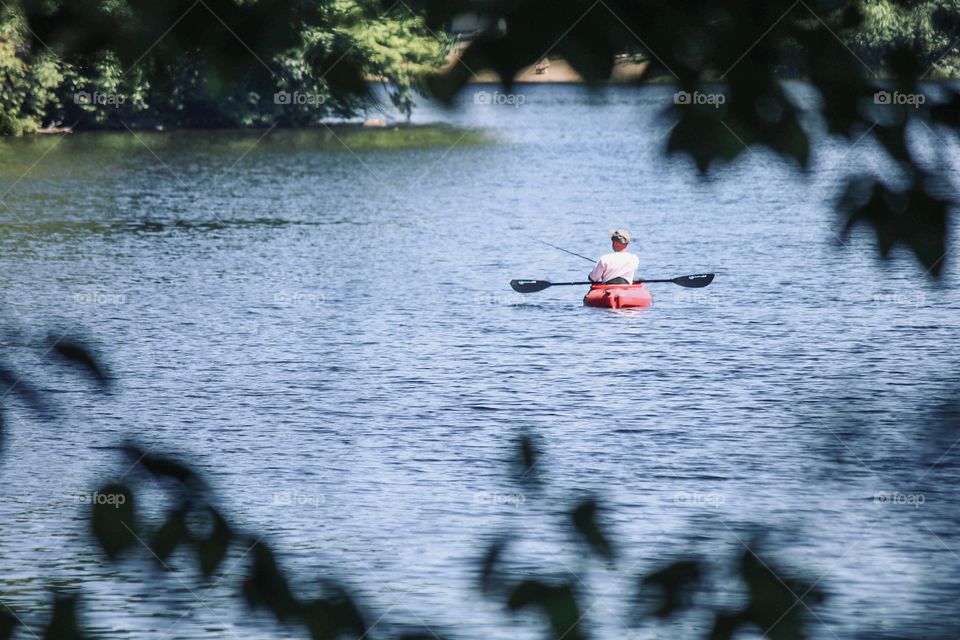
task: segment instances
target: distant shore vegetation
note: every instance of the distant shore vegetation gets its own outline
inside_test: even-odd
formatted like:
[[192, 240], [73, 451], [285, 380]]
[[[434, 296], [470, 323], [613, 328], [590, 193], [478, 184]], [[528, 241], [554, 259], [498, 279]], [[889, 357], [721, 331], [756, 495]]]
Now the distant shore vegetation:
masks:
[[[371, 80], [382, 82], [388, 100], [401, 118], [412, 113], [415, 92], [429, 75], [458, 64], [457, 57], [469, 44], [427, 21], [416, 3], [400, 3], [389, 9], [375, 0], [337, 0], [312, 3], [212, 1], [199, 6], [174, 0], [149, 9], [120, 0], [96, 0], [77, 8], [66, 2], [36, 3], [25, 0], [4, 5], [0, 12], [0, 135], [94, 129], [303, 127], [338, 118], [356, 117], [379, 103]], [[883, 78], [890, 53], [908, 49], [925, 69], [924, 81], [960, 79], [960, 17], [953, 6], [940, 0], [901, 3], [893, 0], [858, 0], [821, 17], [876, 78]], [[645, 61], [656, 58], [635, 45], [619, 54], [611, 81], [668, 80], [662, 69], [645, 77]], [[529, 59], [530, 73], [517, 75], [519, 81], [577, 82], [581, 78], [560, 53], [549, 72], [532, 71], [541, 61]], [[498, 75], [491, 69], [473, 69], [474, 80], [495, 81]], [[786, 59], [779, 66], [784, 77], [798, 77]]]

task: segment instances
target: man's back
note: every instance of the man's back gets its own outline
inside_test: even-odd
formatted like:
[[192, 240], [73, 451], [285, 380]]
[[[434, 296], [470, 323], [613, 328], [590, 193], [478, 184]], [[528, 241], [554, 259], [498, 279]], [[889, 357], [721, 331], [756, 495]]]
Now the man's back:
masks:
[[589, 277], [592, 282], [607, 282], [616, 278], [622, 278], [631, 284], [635, 278], [636, 272], [639, 265], [639, 258], [634, 254], [624, 251], [614, 251], [600, 257]]

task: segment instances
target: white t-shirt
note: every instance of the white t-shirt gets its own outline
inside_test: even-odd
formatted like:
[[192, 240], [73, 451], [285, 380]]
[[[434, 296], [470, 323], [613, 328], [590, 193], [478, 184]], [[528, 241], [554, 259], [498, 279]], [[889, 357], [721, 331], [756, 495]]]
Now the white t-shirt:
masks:
[[589, 279], [594, 282], [605, 282], [618, 277], [625, 278], [628, 282], [632, 283], [635, 277], [636, 271], [639, 265], [639, 258], [634, 254], [623, 251], [606, 254], [600, 257], [596, 265], [590, 274]]

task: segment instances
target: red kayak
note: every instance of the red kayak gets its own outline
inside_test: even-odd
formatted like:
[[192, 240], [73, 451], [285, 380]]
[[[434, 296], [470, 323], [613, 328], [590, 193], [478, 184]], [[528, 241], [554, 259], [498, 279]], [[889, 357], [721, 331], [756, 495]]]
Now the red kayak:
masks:
[[584, 305], [588, 306], [619, 309], [617, 308], [647, 307], [651, 306], [653, 301], [652, 296], [648, 290], [641, 284], [609, 285], [592, 285], [583, 300]]

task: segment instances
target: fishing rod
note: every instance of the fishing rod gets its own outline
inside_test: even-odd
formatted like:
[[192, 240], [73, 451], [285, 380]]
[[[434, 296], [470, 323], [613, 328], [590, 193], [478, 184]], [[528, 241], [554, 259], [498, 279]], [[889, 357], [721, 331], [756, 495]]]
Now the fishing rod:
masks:
[[567, 250], [563, 248], [541, 240], [530, 236], [527, 236], [536, 242], [540, 243], [558, 250], [574, 256], [588, 261], [592, 263], [596, 263], [596, 260], [574, 252]]

